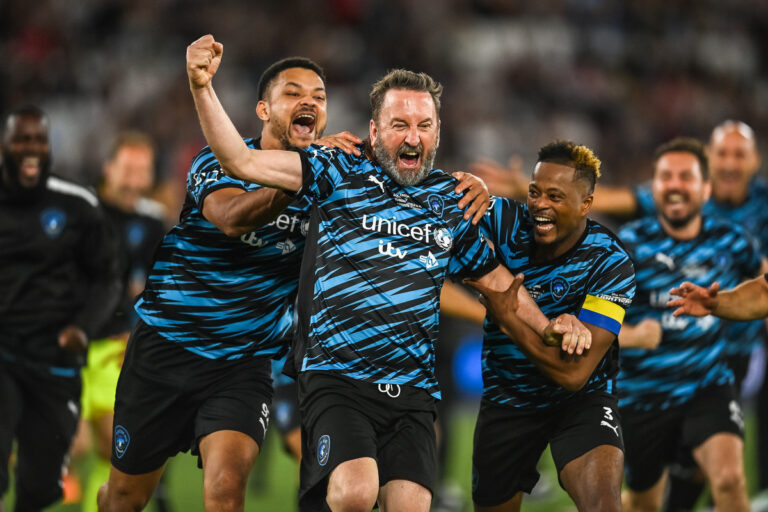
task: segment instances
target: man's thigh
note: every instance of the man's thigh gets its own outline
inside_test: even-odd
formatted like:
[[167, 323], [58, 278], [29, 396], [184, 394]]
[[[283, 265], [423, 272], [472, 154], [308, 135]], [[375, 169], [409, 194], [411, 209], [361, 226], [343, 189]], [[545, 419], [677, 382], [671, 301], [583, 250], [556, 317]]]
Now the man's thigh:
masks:
[[624, 452], [624, 441], [621, 420], [618, 410], [617, 400], [614, 396], [594, 393], [573, 400], [562, 411], [555, 430], [550, 441], [552, 455], [559, 475], [568, 464], [600, 446], [609, 446], [617, 448], [620, 452]]
[[164, 375], [152, 378], [147, 370], [145, 345], [158, 342], [149, 328], [140, 324], [131, 335], [116, 390], [114, 424], [112, 435], [112, 465], [122, 473], [130, 475], [139, 475], [152, 472], [162, 467], [168, 458], [181, 451], [190, 450], [194, 437], [194, 420], [196, 408], [188, 399], [187, 393], [183, 386]]
[[539, 476], [536, 466], [549, 441], [552, 422], [548, 414], [536, 413], [522, 414], [506, 407], [482, 401], [474, 434], [473, 467], [473, 501], [477, 506], [490, 507], [507, 502], [520, 492], [530, 493], [538, 480]]
[[29, 373], [24, 376], [23, 393], [24, 399], [23, 412], [16, 430], [17, 448], [16, 486], [18, 502], [31, 506], [46, 506], [61, 498], [60, 482], [67, 455], [79, 421], [81, 385], [80, 377], [58, 377], [50, 375], [33, 375]]
[[0, 359], [0, 402], [3, 411], [0, 415], [0, 496], [4, 495], [9, 483], [9, 460], [17, 426], [23, 409], [22, 391], [10, 367]]
[[[379, 425], [377, 437], [379, 441], [377, 450], [380, 486], [384, 486], [390, 482], [395, 480], [412, 482], [432, 493], [434, 492], [437, 474], [437, 452], [436, 433], [434, 425], [436, 415], [431, 411], [406, 411], [387, 425]], [[416, 489], [408, 484], [392, 485], [391, 489]]]
[[678, 408], [662, 411], [638, 412], [624, 407], [621, 411], [622, 426], [625, 449], [625, 478], [628, 489], [632, 492], [638, 493], [650, 490], [663, 477], [666, 466], [672, 462], [681, 444], [681, 432], [683, 420], [682, 411]]
[[744, 439], [744, 422], [742, 410], [733, 384], [708, 388], [700, 391], [694, 399], [687, 405], [682, 430], [682, 442], [685, 447], [692, 449], [701, 445], [709, 438], [718, 433], [729, 433]]
[[299, 501], [301, 510], [321, 510], [325, 503], [329, 477], [336, 468], [345, 462], [366, 458], [377, 460], [376, 433], [370, 420], [353, 407], [334, 404], [327, 407], [311, 422], [302, 427], [302, 456], [300, 468], [300, 494]]

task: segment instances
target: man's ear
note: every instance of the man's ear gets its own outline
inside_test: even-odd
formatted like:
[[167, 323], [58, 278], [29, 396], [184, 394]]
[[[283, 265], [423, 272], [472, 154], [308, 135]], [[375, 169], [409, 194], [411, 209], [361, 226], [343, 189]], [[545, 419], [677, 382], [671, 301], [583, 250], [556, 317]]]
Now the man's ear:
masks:
[[269, 121], [269, 106], [267, 102], [261, 99], [257, 104], [256, 109], [256, 113], [259, 118], [264, 122]]
[[587, 194], [589, 195], [585, 196], [582, 202], [581, 214], [582, 216], [586, 216], [591, 209], [593, 202], [594, 197], [593, 194]]
[[374, 146], [376, 142], [377, 138], [377, 130], [376, 125], [373, 119], [371, 119], [369, 125], [369, 134], [371, 146]]

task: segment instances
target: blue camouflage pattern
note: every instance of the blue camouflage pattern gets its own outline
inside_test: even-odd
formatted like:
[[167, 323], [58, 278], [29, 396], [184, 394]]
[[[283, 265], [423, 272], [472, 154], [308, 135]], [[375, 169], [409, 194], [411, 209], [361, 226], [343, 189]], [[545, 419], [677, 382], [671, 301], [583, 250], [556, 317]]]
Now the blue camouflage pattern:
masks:
[[[198, 355], [211, 359], [233, 359], [249, 356], [279, 356], [286, 351], [293, 322], [293, 306], [297, 291], [300, 266], [308, 224], [307, 207], [298, 202], [292, 203], [270, 224], [239, 237], [228, 237], [202, 215], [203, 203], [207, 195], [216, 190], [232, 187], [248, 191], [257, 190], [261, 186], [226, 176], [210, 149], [206, 146], [193, 160], [187, 179], [187, 195], [179, 222], [162, 240], [144, 290], [134, 308], [145, 323], [152, 326], [165, 338]], [[258, 139], [245, 139], [249, 148], [260, 148]]]
[[734, 381], [733, 374], [724, 361], [723, 352], [727, 343], [724, 330], [725, 322], [711, 315], [699, 318], [688, 316], [672, 317], [673, 309], [665, 305], [670, 299], [669, 290], [686, 280], [701, 286], [707, 286], [718, 280], [723, 288], [730, 288], [751, 276], [756, 275], [760, 267], [760, 255], [756, 243], [739, 227], [711, 217], [704, 217], [700, 234], [692, 240], [676, 240], [665, 233], [657, 219], [648, 217], [625, 225], [617, 234], [630, 252], [635, 264], [637, 283], [637, 297], [627, 313], [625, 323], [633, 326], [645, 318], [656, 319], [662, 326], [662, 341], [656, 349], [623, 348], [621, 354], [621, 370], [619, 376], [620, 407], [631, 408], [639, 412], [665, 410], [687, 402], [701, 389], [714, 385], [723, 385]]
[[[632, 262], [615, 235], [599, 223], [588, 220], [584, 234], [574, 247], [565, 254], [549, 262], [533, 262], [535, 245], [532, 220], [527, 206], [510, 199], [494, 198], [482, 224], [482, 232], [494, 245], [497, 258], [514, 274], [525, 273], [524, 285], [543, 313], [550, 319], [563, 314], [579, 315], [587, 294], [607, 300], [627, 310], [635, 295], [635, 276]], [[495, 323], [486, 318], [482, 353], [483, 399], [520, 410], [544, 409], [557, 406], [577, 396], [596, 392], [615, 393], [615, 376], [618, 370], [618, 344], [615, 340], [582, 389], [577, 392], [569, 392], [545, 376], [501, 330]]]
[[453, 191], [458, 181], [442, 171], [434, 169], [418, 186], [402, 187], [365, 156], [347, 155], [338, 150], [311, 145], [301, 156], [305, 183], [299, 196], [311, 202], [311, 221], [300, 285], [297, 362], [300, 371], [338, 372], [350, 378], [375, 383], [406, 385], [422, 388], [438, 399], [440, 394], [435, 375], [435, 343], [437, 338], [440, 291], [446, 275], [481, 276], [498, 266], [490, 247], [458, 207], [459, 196]]

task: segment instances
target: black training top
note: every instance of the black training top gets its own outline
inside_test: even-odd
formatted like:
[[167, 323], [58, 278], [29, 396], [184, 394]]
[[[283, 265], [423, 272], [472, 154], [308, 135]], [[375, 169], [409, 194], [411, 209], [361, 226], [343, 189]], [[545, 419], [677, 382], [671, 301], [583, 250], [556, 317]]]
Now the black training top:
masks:
[[41, 366], [58, 375], [76, 375], [78, 367], [85, 363], [85, 355], [66, 352], [58, 346], [58, 333], [63, 327], [74, 325], [83, 329], [91, 339], [113, 311], [121, 292], [112, 236], [96, 197], [89, 189], [51, 175], [40, 193], [21, 201], [0, 187], [0, 356], [4, 359]]

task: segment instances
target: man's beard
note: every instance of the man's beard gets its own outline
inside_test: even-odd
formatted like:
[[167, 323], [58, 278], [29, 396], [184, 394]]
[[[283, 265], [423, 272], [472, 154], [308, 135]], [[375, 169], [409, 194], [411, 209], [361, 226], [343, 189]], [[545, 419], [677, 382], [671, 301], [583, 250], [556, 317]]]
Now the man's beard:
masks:
[[271, 126], [272, 135], [277, 138], [281, 145], [283, 149], [288, 149], [293, 147], [289, 139], [289, 126], [287, 126], [278, 119], [276, 118], [271, 120], [272, 128]]
[[683, 217], [674, 219], [667, 216], [661, 211], [661, 215], [664, 219], [671, 227], [675, 229], [679, 229], [683, 228], [687, 226], [699, 215], [701, 210], [696, 210]]
[[374, 154], [378, 163], [387, 174], [398, 184], [405, 187], [416, 185], [423, 181], [433, 168], [434, 161], [439, 144], [439, 140], [431, 151], [427, 152], [419, 151], [421, 155], [422, 163], [420, 167], [414, 171], [409, 171], [406, 173], [401, 173], [397, 168], [397, 156], [403, 152], [409, 150], [417, 150], [421, 149], [421, 145], [413, 147], [407, 144], [401, 145], [397, 150], [394, 155], [390, 155], [382, 145], [377, 145], [373, 147]]

